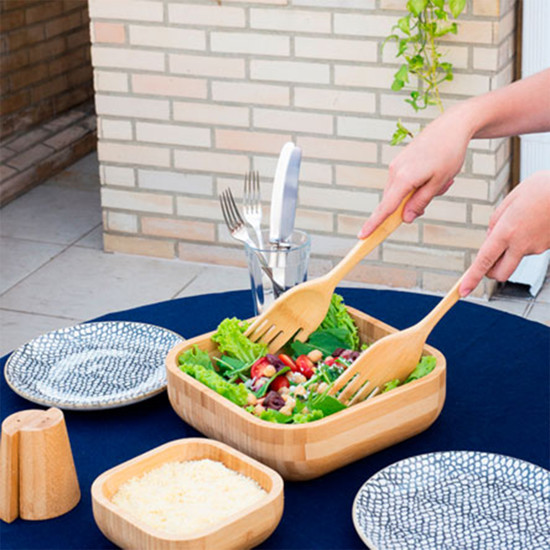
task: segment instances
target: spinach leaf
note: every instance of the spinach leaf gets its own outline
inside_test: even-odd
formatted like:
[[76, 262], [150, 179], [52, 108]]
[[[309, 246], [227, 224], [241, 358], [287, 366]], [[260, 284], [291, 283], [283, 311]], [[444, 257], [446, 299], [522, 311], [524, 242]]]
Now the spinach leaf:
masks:
[[291, 347], [295, 355], [306, 355], [313, 350], [320, 350], [324, 356], [331, 355], [338, 348], [347, 348], [349, 344], [347, 340], [348, 331], [344, 328], [326, 328], [324, 329], [319, 329], [312, 333], [306, 343], [296, 341], [291, 343]]

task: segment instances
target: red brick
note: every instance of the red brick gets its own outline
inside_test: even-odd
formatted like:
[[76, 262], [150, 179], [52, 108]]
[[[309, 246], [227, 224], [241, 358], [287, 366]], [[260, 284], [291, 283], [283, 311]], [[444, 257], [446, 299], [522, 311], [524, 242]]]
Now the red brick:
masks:
[[29, 52], [26, 50], [20, 50], [14, 53], [2, 56], [0, 63], [2, 73], [6, 74], [12, 71], [25, 67], [29, 62]]
[[90, 36], [88, 27], [84, 27], [73, 32], [66, 36], [67, 46], [68, 49], [73, 49], [79, 46], [86, 45], [89, 49], [90, 45]]
[[31, 166], [36, 164], [41, 160], [51, 155], [54, 151], [49, 147], [39, 144], [38, 144], [30, 149], [10, 159], [7, 164], [11, 167], [15, 168], [19, 170], [23, 170]]
[[76, 125], [68, 128], [45, 141], [45, 145], [49, 146], [57, 150], [59, 150], [68, 147], [70, 144], [75, 142], [83, 136], [88, 132], [85, 128]]
[[0, 32], [9, 32], [13, 30], [17, 29], [21, 27], [25, 24], [25, 11], [22, 9], [17, 9], [3, 14], [0, 18]]
[[4, 164], [0, 164], [0, 182], [3, 182], [12, 176], [17, 173], [17, 170], [11, 168]]
[[43, 27], [39, 25], [33, 25], [35, 26], [20, 29], [5, 36], [8, 51], [15, 51], [22, 47], [31, 45], [44, 40], [45, 36]]
[[7, 145], [10, 149], [16, 152], [22, 152], [28, 150], [32, 146], [38, 142], [40, 142], [51, 134], [43, 128], [37, 128], [27, 132], [22, 136], [18, 137], [13, 140], [8, 142]]
[[55, 96], [53, 100], [56, 112], [61, 112], [78, 105], [88, 100], [93, 97], [93, 87], [91, 82], [79, 88], [73, 88], [62, 94]]
[[44, 64], [37, 64], [29, 67], [21, 71], [18, 71], [12, 74], [10, 78], [13, 90], [17, 90], [46, 79], [49, 75], [48, 66]]
[[29, 96], [28, 91], [23, 90], [8, 96], [2, 96], [0, 99], [0, 115], [4, 116], [4, 115], [15, 111], [19, 109], [28, 104], [28, 100]]
[[42, 0], [37, 6], [27, 7], [25, 11], [27, 24], [37, 23], [54, 17], [63, 12], [63, 4], [61, 0]]
[[66, 90], [68, 86], [68, 80], [66, 75], [62, 75], [56, 78], [36, 87], [31, 90], [31, 97], [33, 102], [39, 101]]
[[85, 53], [85, 49], [84, 47], [74, 51], [68, 51], [61, 56], [51, 60], [48, 64], [51, 76], [54, 76], [66, 73], [81, 65], [86, 61]]
[[46, 59], [54, 57], [62, 53], [66, 48], [65, 37], [57, 37], [35, 46], [29, 49], [29, 58], [31, 63], [33, 63]]
[[45, 27], [46, 36], [49, 38], [68, 31], [74, 29], [82, 24], [82, 20], [80, 11], [78, 11], [73, 13], [57, 19], [47, 23]]

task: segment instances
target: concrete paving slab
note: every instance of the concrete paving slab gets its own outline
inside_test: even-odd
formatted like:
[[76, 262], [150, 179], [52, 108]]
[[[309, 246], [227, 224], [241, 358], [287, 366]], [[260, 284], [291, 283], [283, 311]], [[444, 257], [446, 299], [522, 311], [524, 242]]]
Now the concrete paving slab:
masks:
[[97, 250], [73, 246], [0, 297], [0, 308], [39, 314], [84, 319], [89, 319], [114, 311], [131, 308], [173, 298], [203, 269], [200, 265], [184, 264], [180, 262], [120, 254], [108, 254]]

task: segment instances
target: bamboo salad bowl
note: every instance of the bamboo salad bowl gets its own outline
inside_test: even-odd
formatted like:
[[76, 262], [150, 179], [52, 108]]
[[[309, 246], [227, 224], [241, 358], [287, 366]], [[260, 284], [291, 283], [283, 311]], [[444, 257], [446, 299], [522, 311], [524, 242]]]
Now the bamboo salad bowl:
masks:
[[[305, 480], [317, 477], [411, 437], [425, 430], [436, 420], [442, 409], [445, 397], [446, 361], [443, 353], [428, 345], [423, 346], [423, 354], [436, 356], [436, 367], [429, 375], [319, 420], [304, 424], [276, 424], [260, 419], [241, 408], [180, 370], [177, 360], [180, 354], [196, 345], [213, 356], [219, 356], [215, 343], [211, 341], [212, 332], [179, 343], [169, 353], [166, 359], [169, 400], [176, 413], [186, 422], [209, 437], [223, 441], [276, 470], [287, 480]], [[361, 341], [371, 343], [398, 330], [353, 308], [347, 308], [358, 327]]]

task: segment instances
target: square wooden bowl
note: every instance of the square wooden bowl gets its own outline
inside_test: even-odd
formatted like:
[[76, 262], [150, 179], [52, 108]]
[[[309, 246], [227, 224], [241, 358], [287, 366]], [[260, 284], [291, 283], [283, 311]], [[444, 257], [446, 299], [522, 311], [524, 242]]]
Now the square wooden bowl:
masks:
[[[213, 356], [219, 356], [216, 345], [211, 339], [212, 332], [186, 341], [174, 347], [166, 358], [169, 399], [173, 408], [183, 420], [208, 436], [225, 442], [278, 471], [285, 479], [302, 480], [314, 478], [420, 433], [433, 423], [441, 411], [445, 397], [446, 362], [443, 354], [433, 347], [426, 345], [422, 354], [436, 356], [436, 368], [427, 376], [322, 419], [307, 424], [276, 424], [260, 419], [239, 407], [180, 370], [177, 359], [180, 354], [196, 345]], [[353, 308], [347, 308], [358, 327], [362, 342], [373, 342], [397, 330]]]
[[[283, 510], [283, 481], [277, 473], [240, 452], [220, 442], [198, 438], [189, 438], [174, 441], [161, 446], [117, 466], [101, 474], [94, 482], [91, 489], [93, 512], [96, 523], [106, 537], [121, 548], [136, 548], [160, 550], [171, 550], [204, 549], [221, 550], [253, 547], [261, 543], [274, 531], [281, 519]], [[257, 503], [233, 515], [214, 527], [203, 530], [184, 538], [152, 528], [126, 512], [112, 502], [112, 498], [122, 484], [134, 476], [139, 476], [168, 462], [209, 459], [221, 462], [227, 467], [256, 481], [268, 494]]]

